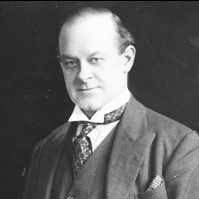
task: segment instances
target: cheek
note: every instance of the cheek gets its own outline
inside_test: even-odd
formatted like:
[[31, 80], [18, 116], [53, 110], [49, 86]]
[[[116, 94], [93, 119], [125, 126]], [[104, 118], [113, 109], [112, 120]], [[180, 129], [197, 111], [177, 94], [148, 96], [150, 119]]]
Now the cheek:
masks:
[[64, 73], [64, 78], [67, 90], [70, 92], [74, 89], [74, 75], [72, 74]]
[[102, 84], [103, 88], [103, 89], [108, 95], [113, 92], [115, 92], [115, 91], [118, 87], [117, 85], [121, 83], [119, 83], [120, 81], [120, 76], [112, 71], [110, 72], [108, 74], [108, 72], [103, 75], [105, 76], [102, 76], [100, 80]]
[[101, 75], [101, 76], [105, 82], [110, 83], [108, 84], [113, 84], [120, 83], [120, 82], [122, 75], [123, 75], [121, 69], [116, 66], [115, 68], [114, 66], [109, 68], [105, 71], [104, 72], [103, 74], [105, 75]]

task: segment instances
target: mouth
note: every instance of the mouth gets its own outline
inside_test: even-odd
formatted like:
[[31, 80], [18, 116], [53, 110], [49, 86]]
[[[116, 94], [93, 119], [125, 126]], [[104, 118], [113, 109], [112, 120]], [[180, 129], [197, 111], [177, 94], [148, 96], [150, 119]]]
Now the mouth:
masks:
[[82, 92], [91, 92], [97, 89], [97, 87], [92, 87], [88, 88], [81, 88], [77, 89], [77, 91]]

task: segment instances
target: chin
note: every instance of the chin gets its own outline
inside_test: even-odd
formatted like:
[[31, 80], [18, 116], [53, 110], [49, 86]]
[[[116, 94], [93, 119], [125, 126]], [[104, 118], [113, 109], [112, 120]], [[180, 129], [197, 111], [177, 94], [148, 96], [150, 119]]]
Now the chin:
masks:
[[94, 102], [93, 100], [88, 100], [82, 101], [79, 103], [78, 104], [80, 108], [86, 111], [90, 111], [95, 112], [100, 109], [103, 105], [103, 104], [98, 101], [97, 102], [97, 98]]

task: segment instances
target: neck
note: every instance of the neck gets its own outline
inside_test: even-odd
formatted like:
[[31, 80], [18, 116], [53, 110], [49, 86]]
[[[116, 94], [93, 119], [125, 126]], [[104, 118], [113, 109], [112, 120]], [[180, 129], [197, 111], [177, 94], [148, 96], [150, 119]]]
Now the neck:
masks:
[[81, 109], [84, 114], [90, 119], [91, 119], [93, 115], [94, 115], [96, 111], [86, 111], [82, 109]]

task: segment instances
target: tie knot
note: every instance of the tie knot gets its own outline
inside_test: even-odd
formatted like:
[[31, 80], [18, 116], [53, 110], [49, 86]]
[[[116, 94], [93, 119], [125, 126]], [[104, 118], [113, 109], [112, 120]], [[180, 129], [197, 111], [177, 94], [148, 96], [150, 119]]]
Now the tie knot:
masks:
[[81, 131], [78, 137], [82, 137], [88, 134], [95, 128], [96, 128], [97, 125], [108, 124], [116, 121], [121, 119], [121, 118], [126, 106], [126, 104], [124, 105], [119, 108], [115, 110], [105, 114], [104, 117], [104, 122], [102, 123], [93, 122], [85, 121], [80, 121], [77, 123], [82, 124]]
[[96, 126], [97, 124], [89, 122], [85, 122], [81, 123], [84, 125], [82, 125], [81, 134], [86, 135], [92, 131]]

